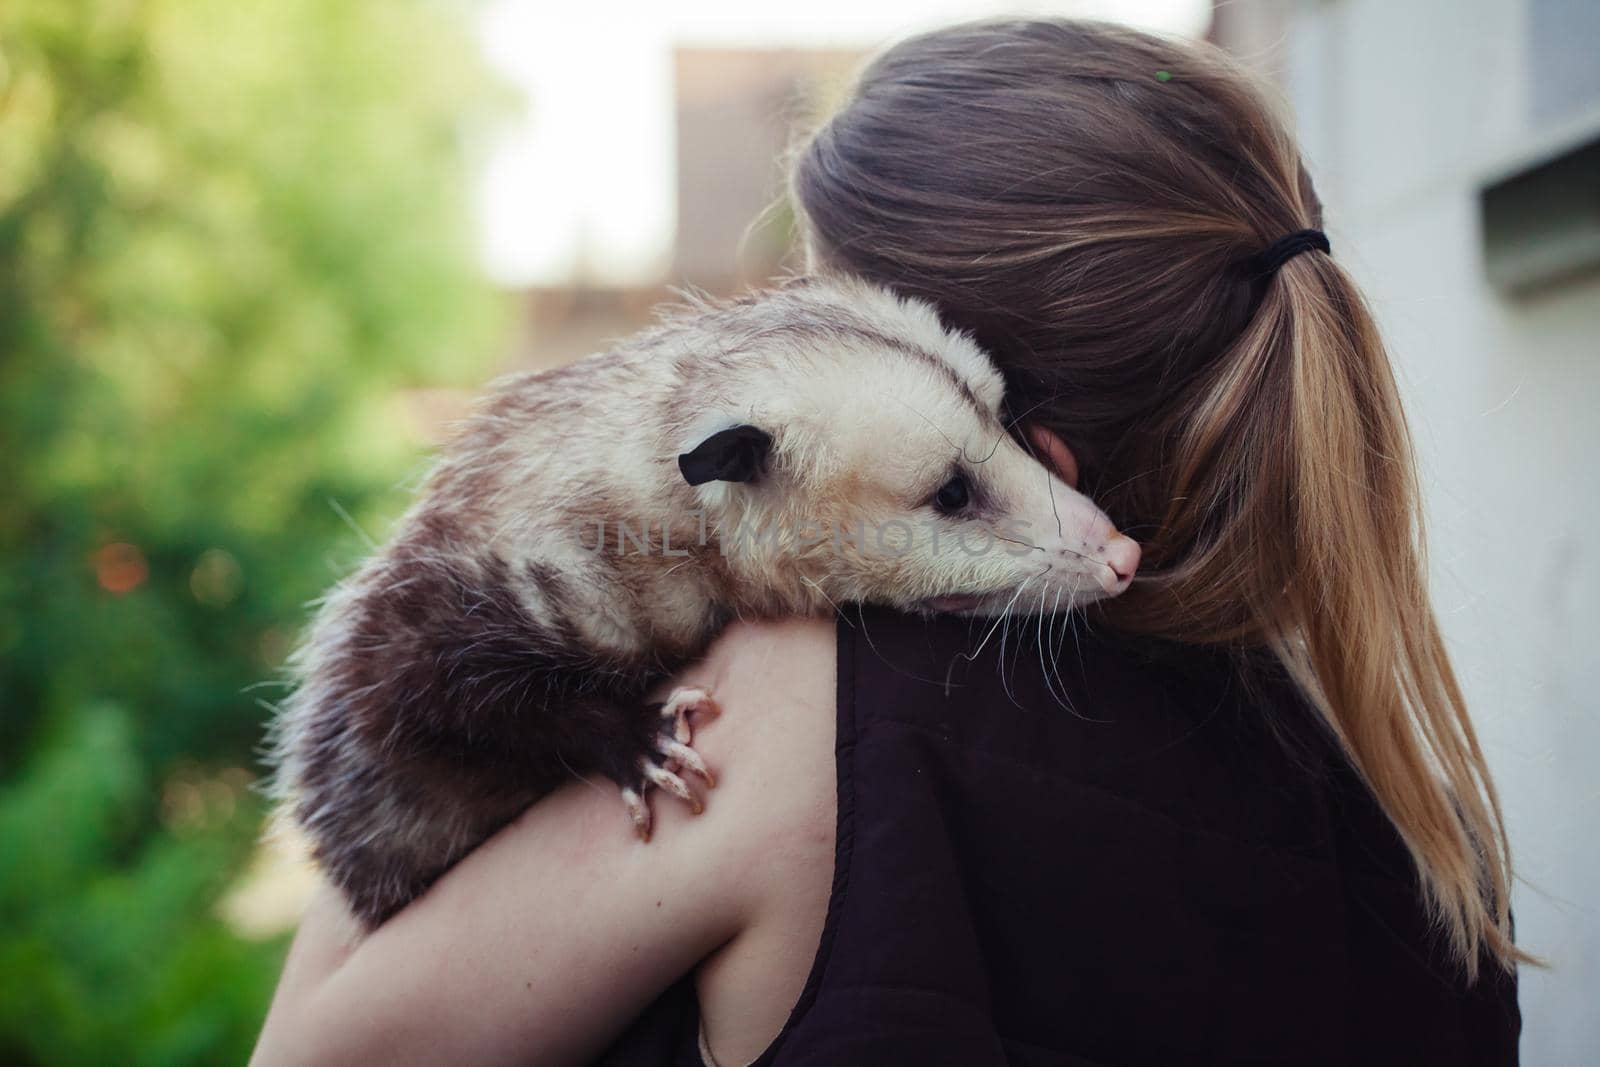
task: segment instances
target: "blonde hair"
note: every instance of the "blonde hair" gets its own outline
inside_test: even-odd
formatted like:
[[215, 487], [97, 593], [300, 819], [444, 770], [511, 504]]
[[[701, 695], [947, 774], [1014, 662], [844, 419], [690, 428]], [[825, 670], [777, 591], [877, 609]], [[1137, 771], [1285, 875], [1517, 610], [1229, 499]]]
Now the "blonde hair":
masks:
[[1075, 448], [1090, 495], [1145, 548], [1141, 579], [1104, 613], [1116, 626], [1183, 641], [1273, 653], [1326, 720], [1410, 851], [1426, 903], [1463, 968], [1473, 978], [1484, 955], [1507, 968], [1523, 957], [1512, 943], [1508, 910], [1511, 865], [1498, 800], [1428, 599], [1421, 513], [1412, 449], [1389, 361], [1370, 312], [1349, 276], [1330, 255], [1306, 251], [1265, 276], [1250, 266], [1252, 256], [1286, 233], [1321, 226], [1321, 207], [1274, 97], [1216, 48], [1075, 20], [1010, 20], [965, 25], [900, 42], [865, 69], [852, 97], [796, 154], [791, 194], [814, 252], [826, 262], [929, 300], [992, 352], [1006, 376], [1014, 413], [1056, 431]]

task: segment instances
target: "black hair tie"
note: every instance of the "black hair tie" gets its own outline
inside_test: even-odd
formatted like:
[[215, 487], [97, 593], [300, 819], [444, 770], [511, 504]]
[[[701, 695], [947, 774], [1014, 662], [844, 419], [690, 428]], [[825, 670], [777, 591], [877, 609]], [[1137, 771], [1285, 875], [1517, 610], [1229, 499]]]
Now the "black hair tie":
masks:
[[1331, 246], [1325, 234], [1317, 229], [1303, 229], [1284, 236], [1248, 260], [1247, 267], [1251, 276], [1264, 277], [1274, 275], [1284, 263], [1305, 251], [1316, 250], [1326, 254], [1331, 252]]

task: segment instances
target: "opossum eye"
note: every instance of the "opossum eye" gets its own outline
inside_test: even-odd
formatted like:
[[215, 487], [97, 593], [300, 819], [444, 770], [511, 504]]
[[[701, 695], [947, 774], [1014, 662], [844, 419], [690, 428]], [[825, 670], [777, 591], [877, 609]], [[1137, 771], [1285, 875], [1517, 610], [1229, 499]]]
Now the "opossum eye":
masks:
[[933, 506], [937, 511], [947, 515], [957, 512], [965, 508], [971, 500], [967, 478], [962, 473], [956, 473], [935, 492], [932, 502]]

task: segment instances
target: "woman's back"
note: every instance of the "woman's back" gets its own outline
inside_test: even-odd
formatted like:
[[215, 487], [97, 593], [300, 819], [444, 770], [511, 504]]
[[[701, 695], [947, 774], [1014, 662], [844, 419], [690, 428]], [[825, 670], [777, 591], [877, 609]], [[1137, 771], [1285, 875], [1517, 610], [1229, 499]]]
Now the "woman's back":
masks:
[[[1265, 1063], [1514, 1063], [1519, 1026], [1514, 979], [1490, 964], [1471, 990], [1430, 937], [1405, 849], [1320, 724], [1291, 687], [1265, 676], [1248, 683], [1226, 655], [1123, 638], [1062, 619], [1046, 624], [1043, 658], [1037, 620], [1018, 620], [1004, 640], [987, 620], [921, 619], [868, 610], [838, 622], [838, 837], [834, 889], [816, 963], [790, 1022], [761, 1064]], [[657, 1062], [669, 1043], [681, 1062], [695, 1063], [693, 1001], [685, 985], [670, 993], [605, 1062]]]

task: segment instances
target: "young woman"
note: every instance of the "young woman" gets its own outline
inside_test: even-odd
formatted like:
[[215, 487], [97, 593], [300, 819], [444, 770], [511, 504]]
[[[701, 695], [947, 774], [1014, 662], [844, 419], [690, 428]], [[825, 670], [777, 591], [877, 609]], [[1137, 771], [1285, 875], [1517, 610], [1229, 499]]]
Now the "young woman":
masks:
[[1519, 1021], [1508, 905], [1509, 861], [1495, 795], [1425, 593], [1418, 498], [1407, 435], [1387, 359], [1363, 301], [1320, 233], [1321, 209], [1286, 127], [1260, 88], [1214, 49], [1090, 23], [1038, 20], [972, 24], [907, 40], [883, 55], [795, 161], [792, 190], [816, 267], [861, 274], [932, 301], [995, 354], [1019, 429], [1145, 546], [1142, 573], [1130, 593], [1083, 620], [1039, 620], [1003, 643], [966, 621], [849, 610], [837, 621], [736, 625], [683, 680], [711, 686], [725, 709], [698, 737], [724, 779], [697, 820], [666, 803], [650, 846], [618, 833], [612, 792], [577, 783], [528, 812], [393, 920], [357, 944], [331, 894], [312, 907], [290, 956], [256, 1062], [814, 1064], [1515, 1063]]

